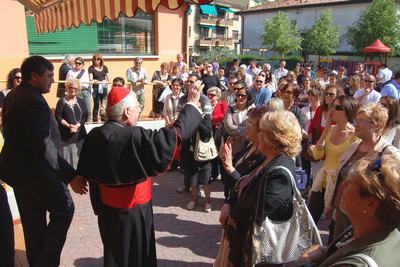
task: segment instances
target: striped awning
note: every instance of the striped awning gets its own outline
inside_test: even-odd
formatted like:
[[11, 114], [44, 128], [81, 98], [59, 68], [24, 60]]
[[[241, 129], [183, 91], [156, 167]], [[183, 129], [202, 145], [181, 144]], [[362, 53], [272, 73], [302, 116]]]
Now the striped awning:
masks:
[[[66, 28], [70, 29], [73, 26], [78, 27], [82, 21], [85, 25], [90, 25], [93, 20], [101, 24], [106, 17], [112, 20], [116, 20], [121, 12], [130, 17], [134, 16], [139, 8], [146, 13], [151, 13], [155, 12], [160, 4], [170, 9], [178, 9], [186, 0], [17, 0], [30, 10], [35, 13], [35, 19], [36, 31], [39, 33], [52, 32]], [[198, 4], [208, 4], [213, 0], [192, 0], [191, 2]]]

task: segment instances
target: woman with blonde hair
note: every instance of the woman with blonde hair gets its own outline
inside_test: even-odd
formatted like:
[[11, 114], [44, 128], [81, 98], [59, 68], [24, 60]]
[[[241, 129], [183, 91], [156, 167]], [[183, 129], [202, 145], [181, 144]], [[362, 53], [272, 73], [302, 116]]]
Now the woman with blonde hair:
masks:
[[322, 267], [335, 266], [358, 266], [362, 267], [375, 266], [395, 267], [399, 266], [400, 258], [398, 251], [400, 244], [400, 233], [398, 229], [400, 218], [400, 161], [393, 156], [387, 155], [372, 160], [362, 159], [356, 162], [349, 173], [349, 177], [343, 184], [343, 194], [340, 204], [340, 210], [350, 218], [352, 226], [343, 231], [339, 237], [326, 248], [315, 246], [309, 249], [298, 261], [298, 266], [303, 262], [308, 266], [318, 266]]
[[337, 238], [350, 224], [350, 222], [346, 215], [339, 209], [339, 204], [341, 200], [343, 188], [342, 188], [341, 184], [347, 179], [349, 171], [356, 161], [362, 158], [371, 159], [375, 158], [378, 154], [389, 155], [393, 155], [400, 161], [400, 151], [385, 140], [382, 135], [388, 119], [387, 110], [379, 104], [370, 104], [360, 108], [356, 114], [355, 119], [355, 124], [354, 135], [360, 139], [353, 143], [343, 154], [339, 160], [339, 164], [337, 168], [337, 176], [334, 180], [336, 181], [334, 189], [334, 193], [331, 205], [335, 211], [333, 216], [334, 224], [334, 229], [331, 235], [333, 239]]
[[352, 75], [348, 80], [347, 84], [344, 89], [345, 94], [353, 96], [355, 92], [359, 89], [360, 89], [360, 77], [356, 75]]
[[87, 116], [88, 116], [85, 103], [82, 99], [78, 97], [81, 91], [80, 81], [77, 79], [71, 79], [66, 81], [66, 96], [59, 99], [55, 112], [55, 116], [58, 123], [62, 142], [61, 146], [62, 148], [63, 157], [76, 169], [80, 152], [84, 139], [87, 134], [84, 125], [87, 120]]
[[[259, 142], [260, 150], [267, 159], [248, 175], [242, 178], [237, 185], [237, 193], [230, 198], [230, 205], [225, 204], [223, 210], [229, 214], [222, 223], [225, 227], [225, 231], [230, 244], [228, 256], [229, 266], [251, 266], [252, 254], [252, 249], [251, 238], [245, 238], [249, 235], [252, 236], [253, 227], [253, 223], [261, 224], [267, 216], [270, 220], [283, 221], [287, 221], [292, 217], [293, 203], [292, 181], [289, 172], [284, 169], [278, 167], [286, 167], [294, 177], [295, 173], [295, 164], [293, 158], [300, 152], [302, 135], [300, 126], [295, 116], [290, 111], [273, 111], [265, 113], [259, 123]], [[267, 249], [260, 246], [260, 250]]]

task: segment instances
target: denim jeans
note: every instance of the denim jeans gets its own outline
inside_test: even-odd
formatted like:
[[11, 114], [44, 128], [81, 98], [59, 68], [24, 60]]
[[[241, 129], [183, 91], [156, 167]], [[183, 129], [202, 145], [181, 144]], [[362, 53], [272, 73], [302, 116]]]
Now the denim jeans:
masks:
[[89, 90], [82, 90], [80, 96], [80, 97], [85, 103], [87, 111], [88, 117], [87, 115], [87, 119], [89, 123], [92, 119], [92, 107], [91, 109], [92, 102], [92, 98], [91, 94]]

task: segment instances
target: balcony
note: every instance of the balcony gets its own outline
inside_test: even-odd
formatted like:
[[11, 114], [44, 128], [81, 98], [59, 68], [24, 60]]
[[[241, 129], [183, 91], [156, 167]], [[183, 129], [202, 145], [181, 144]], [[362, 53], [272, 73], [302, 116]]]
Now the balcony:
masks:
[[232, 46], [233, 44], [233, 39], [231, 38], [226, 38], [226, 41], [223, 37], [217, 38], [212, 38], [208, 37], [204, 38], [197, 39], [195, 43], [196, 45], [201, 46]]
[[229, 27], [233, 26], [233, 19], [226, 18], [228, 19], [218, 19], [217, 21], [217, 25], [223, 27]]
[[199, 24], [216, 25], [217, 25], [217, 20], [218, 22], [217, 18], [203, 16], [202, 18], [201, 16], [197, 19], [197, 23]]

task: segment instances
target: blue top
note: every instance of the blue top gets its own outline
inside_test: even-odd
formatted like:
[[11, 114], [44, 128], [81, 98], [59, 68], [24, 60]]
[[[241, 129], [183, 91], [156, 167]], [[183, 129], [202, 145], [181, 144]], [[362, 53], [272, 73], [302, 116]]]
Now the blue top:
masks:
[[[398, 99], [400, 98], [400, 92], [393, 83], [387, 83], [383, 88], [381, 92], [381, 96], [390, 96], [394, 97]], [[397, 81], [392, 81], [395, 82]]]
[[266, 105], [266, 103], [268, 103], [272, 96], [272, 94], [267, 87], [263, 87], [258, 93], [254, 87], [253, 87], [250, 92], [251, 92], [255, 106], [259, 106]]

